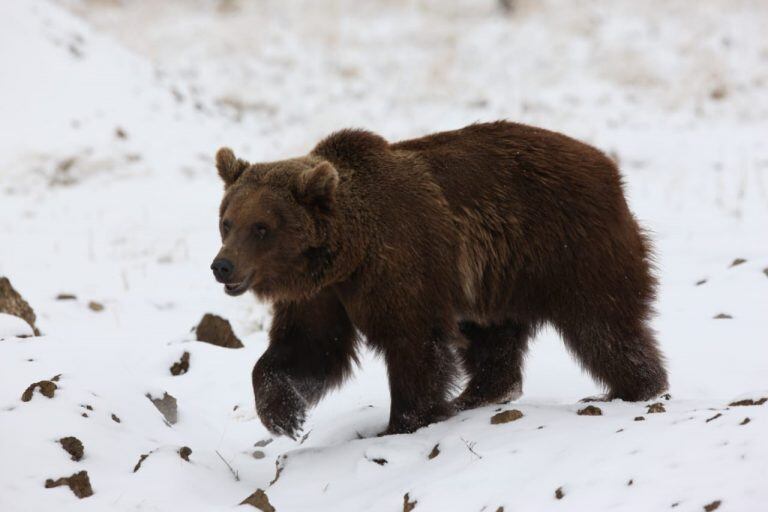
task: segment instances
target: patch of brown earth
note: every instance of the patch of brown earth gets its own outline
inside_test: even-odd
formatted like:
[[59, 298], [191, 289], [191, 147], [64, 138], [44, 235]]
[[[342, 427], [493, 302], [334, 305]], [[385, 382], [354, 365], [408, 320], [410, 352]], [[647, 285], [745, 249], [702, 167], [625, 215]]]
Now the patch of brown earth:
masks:
[[21, 400], [24, 402], [29, 402], [32, 398], [34, 394], [34, 389], [39, 389], [41, 394], [49, 398], [53, 398], [56, 390], [57, 386], [54, 382], [47, 380], [43, 380], [32, 384], [22, 393]]
[[0, 313], [4, 313], [18, 317], [22, 319], [28, 323], [32, 329], [35, 336], [39, 336], [40, 332], [35, 325], [36, 320], [36, 316], [33, 309], [13, 287], [10, 282], [6, 277], [0, 277]]
[[93, 495], [93, 492], [87, 471], [81, 471], [68, 477], [59, 478], [55, 480], [51, 479], [47, 479], [45, 483], [45, 488], [52, 488], [64, 485], [68, 486], [77, 497], [81, 499]]
[[524, 416], [522, 412], [516, 409], [512, 409], [498, 413], [492, 416], [489, 422], [494, 425], [507, 423], [518, 420]]
[[756, 400], [752, 399], [745, 399], [733, 402], [728, 405], [730, 406], [753, 406], [762, 405], [768, 401], [768, 397], [764, 397]]
[[261, 489], [257, 489], [256, 491], [241, 502], [240, 505], [250, 505], [254, 507], [263, 512], [275, 512], [276, 510], [269, 501], [268, 497], [265, 492]]
[[577, 411], [577, 415], [594, 416], [602, 416], [602, 410], [595, 406], [591, 405]]
[[189, 352], [185, 351], [182, 355], [180, 360], [174, 363], [170, 368], [170, 373], [174, 376], [185, 374], [189, 370], [190, 360], [190, 356]]
[[82, 443], [78, 438], [71, 436], [67, 436], [58, 440], [64, 450], [70, 454], [71, 460], [76, 461], [80, 461], [84, 454], [84, 447]]
[[666, 410], [663, 404], [659, 402], [648, 405], [648, 413], [662, 413], [666, 412]]
[[711, 512], [719, 508], [721, 504], [721, 500], [716, 500], [704, 506], [704, 508], [705, 512]]
[[417, 500], [411, 501], [410, 500], [409, 493], [406, 493], [403, 498], [403, 512], [410, 512], [415, 509], [416, 506], [418, 502]]
[[243, 344], [234, 333], [229, 321], [219, 316], [208, 313], [202, 318], [195, 331], [197, 340], [227, 348], [242, 348]]

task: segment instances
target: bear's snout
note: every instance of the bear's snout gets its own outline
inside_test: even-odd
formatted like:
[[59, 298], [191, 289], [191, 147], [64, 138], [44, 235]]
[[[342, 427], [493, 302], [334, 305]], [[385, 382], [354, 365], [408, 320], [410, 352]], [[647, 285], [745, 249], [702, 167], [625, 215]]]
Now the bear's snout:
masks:
[[234, 264], [229, 260], [225, 258], [216, 258], [211, 265], [211, 268], [215, 277], [218, 282], [222, 283], [226, 283], [230, 281], [234, 273]]

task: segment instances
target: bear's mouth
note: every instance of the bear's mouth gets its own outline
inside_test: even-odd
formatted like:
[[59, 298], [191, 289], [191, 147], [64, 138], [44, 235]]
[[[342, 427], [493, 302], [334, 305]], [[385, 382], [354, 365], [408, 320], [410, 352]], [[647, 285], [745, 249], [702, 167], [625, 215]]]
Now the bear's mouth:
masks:
[[242, 294], [250, 288], [253, 277], [253, 273], [252, 273], [242, 281], [238, 283], [227, 283], [224, 285], [225, 291], [228, 295], [233, 296], [237, 296]]

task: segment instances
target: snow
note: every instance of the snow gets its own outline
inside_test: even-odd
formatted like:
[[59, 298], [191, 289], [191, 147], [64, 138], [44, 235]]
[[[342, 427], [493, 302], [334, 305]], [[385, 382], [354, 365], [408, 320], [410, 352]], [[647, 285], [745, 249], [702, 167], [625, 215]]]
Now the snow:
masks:
[[[602, 3], [515, 2], [513, 12], [504, 15], [493, 2], [237, 2], [3, 1], [0, 14], [0, 269], [35, 310], [43, 337], [15, 339], [30, 327], [0, 315], [0, 510], [227, 510], [261, 487], [277, 510], [401, 511], [406, 492], [418, 510], [578, 510], [698, 510], [719, 499], [720, 510], [761, 511], [768, 502], [768, 405], [728, 406], [736, 400], [768, 397], [768, 346], [764, 319], [768, 306], [768, 100], [767, 7], [755, 2], [687, 2]], [[212, 279], [208, 265], [218, 249], [217, 210], [222, 187], [213, 169], [212, 155], [221, 144], [254, 161], [301, 155], [330, 130], [362, 125], [392, 140], [496, 118], [507, 118], [564, 131], [616, 155], [625, 174], [630, 203], [655, 238], [661, 287], [654, 325], [669, 363], [671, 399], [660, 398], [667, 412], [647, 414], [647, 403], [598, 403], [603, 416], [579, 416], [580, 399], [600, 391], [569, 356], [554, 331], [540, 333], [527, 360], [523, 398], [512, 403], [469, 411], [410, 435], [375, 437], [389, 418], [386, 373], [381, 361], [366, 351], [353, 380], [323, 400], [307, 419], [304, 441], [279, 438], [261, 448], [254, 443], [271, 438], [254, 413], [249, 371], [266, 346], [269, 308], [252, 297], [229, 298]], [[229, 318], [246, 347], [227, 349], [194, 341], [190, 330], [207, 311]], [[44, 481], [87, 469], [95, 495], [79, 501], [67, 487], [44, 489]], [[178, 400], [179, 421], [170, 428], [148, 398], [168, 392]], [[20, 399], [28, 385], [60, 375], [53, 399], [36, 392], [28, 403]], [[73, 462], [56, 440], [75, 435], [85, 444], [85, 458]], [[497, 409], [519, 409], [525, 416], [506, 425], [489, 423]], [[190, 371], [173, 377], [168, 368], [189, 351]], [[188, 463], [176, 453], [183, 445], [193, 449]], [[141, 455], [151, 452], [138, 471], [132, 472]], [[60, 293], [76, 294], [76, 300], [56, 300]]]

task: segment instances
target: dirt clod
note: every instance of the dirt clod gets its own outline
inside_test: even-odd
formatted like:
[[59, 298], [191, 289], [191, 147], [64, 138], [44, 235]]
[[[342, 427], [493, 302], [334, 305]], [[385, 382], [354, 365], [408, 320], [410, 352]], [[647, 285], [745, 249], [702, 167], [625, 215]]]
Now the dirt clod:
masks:
[[28, 323], [32, 329], [35, 336], [39, 336], [40, 332], [35, 325], [36, 320], [36, 316], [32, 308], [14, 288], [6, 277], [0, 277], [0, 313], [4, 313], [18, 317], [22, 319]]
[[755, 406], [764, 404], [768, 401], [768, 397], [764, 397], [756, 400], [754, 399], [745, 399], [733, 402], [728, 405], [730, 406]]
[[411, 501], [410, 500], [409, 493], [406, 493], [403, 498], [403, 512], [410, 512], [415, 509], [416, 506], [418, 502], [417, 500]]
[[721, 500], [716, 500], [704, 506], [704, 508], [705, 512], [711, 512], [719, 508], [721, 504]]
[[186, 446], [184, 446], [180, 448], [178, 452], [181, 458], [188, 462], [189, 462], [189, 457], [192, 453], [192, 449]]
[[433, 459], [439, 455], [440, 454], [439, 445], [440, 444], [436, 444], [432, 449], [428, 456], [428, 459]]
[[59, 478], [55, 480], [51, 479], [47, 479], [45, 483], [45, 488], [52, 488], [64, 485], [68, 486], [77, 497], [81, 499], [93, 495], [93, 492], [87, 471], [81, 471], [68, 477]]
[[261, 489], [257, 489], [256, 491], [241, 502], [240, 505], [250, 505], [254, 507], [263, 512], [275, 512], [276, 509], [270, 504], [268, 497], [265, 492]]
[[512, 409], [498, 413], [492, 416], [489, 422], [494, 425], [499, 424], [507, 423], [518, 420], [524, 416], [522, 412], [516, 409]]
[[563, 491], [562, 487], [560, 487], [556, 489], [555, 494], [555, 498], [559, 500], [563, 498], [565, 495], [564, 491]]
[[21, 400], [24, 402], [29, 402], [32, 398], [34, 394], [34, 389], [39, 389], [41, 394], [49, 398], [53, 398], [56, 390], [57, 386], [54, 382], [47, 380], [43, 380], [32, 384], [22, 393]]
[[667, 412], [663, 404], [659, 402], [648, 405], [648, 411], [647, 411], [649, 414], [654, 413], [663, 413]]
[[732, 315], [725, 313], [719, 313], [712, 318], [715, 319], [732, 319], [733, 317]]
[[242, 348], [243, 344], [234, 333], [229, 321], [219, 316], [208, 313], [206, 313], [196, 328], [196, 336], [197, 340], [209, 343], [226, 348]]
[[178, 362], [173, 363], [170, 369], [170, 373], [174, 376], [185, 374], [189, 370], [189, 366], [190, 356], [189, 352], [185, 351]]
[[84, 447], [82, 443], [78, 438], [71, 436], [67, 436], [58, 440], [64, 450], [70, 454], [71, 460], [76, 461], [80, 461], [84, 454]]
[[577, 411], [578, 416], [579, 415], [594, 416], [601, 416], [603, 411], [599, 408], [591, 405]]
[[95, 301], [90, 301], [88, 304], [89, 309], [90, 309], [95, 312], [100, 312], [104, 310], [105, 308], [103, 304], [99, 302]]
[[165, 391], [162, 398], [154, 398], [149, 394], [146, 395], [147, 397], [163, 415], [168, 424], [172, 425], [176, 423], [178, 419], [178, 413], [177, 400], [171, 395], [166, 392]]

